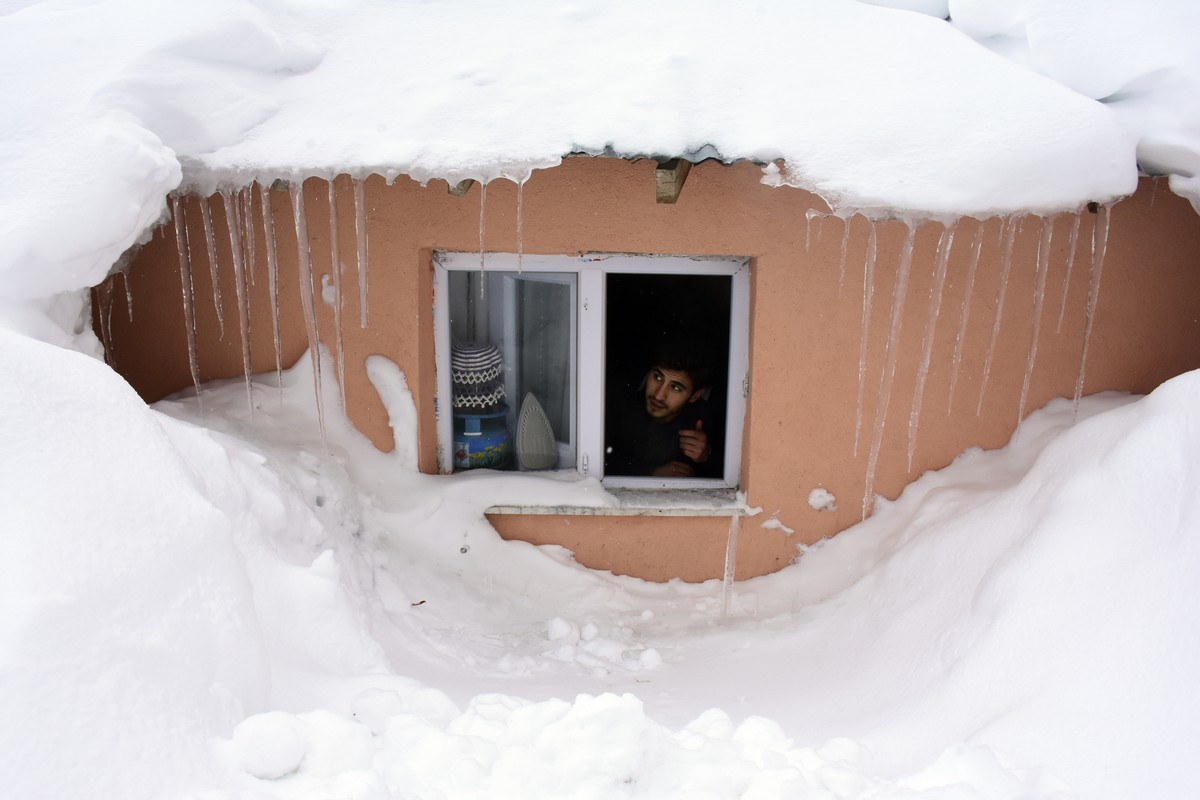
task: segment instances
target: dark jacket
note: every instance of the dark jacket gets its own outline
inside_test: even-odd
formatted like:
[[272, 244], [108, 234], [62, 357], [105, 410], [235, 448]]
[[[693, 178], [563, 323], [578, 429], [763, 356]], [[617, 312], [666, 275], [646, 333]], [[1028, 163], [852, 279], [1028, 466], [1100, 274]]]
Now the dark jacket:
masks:
[[[646, 412], [643, 390], [624, 393], [614, 402], [610, 402], [606, 415], [606, 446], [605, 475], [648, 476], [658, 467], [673, 461], [679, 461], [692, 465], [697, 477], [721, 477], [723, 470], [722, 432], [724, 427], [715, 417], [708, 401], [704, 399], [685, 405], [678, 416], [667, 422], [657, 422]], [[698, 420], [703, 421], [703, 430], [708, 437], [710, 456], [703, 464], [697, 464], [685, 456], [679, 446], [679, 431], [694, 429]]]

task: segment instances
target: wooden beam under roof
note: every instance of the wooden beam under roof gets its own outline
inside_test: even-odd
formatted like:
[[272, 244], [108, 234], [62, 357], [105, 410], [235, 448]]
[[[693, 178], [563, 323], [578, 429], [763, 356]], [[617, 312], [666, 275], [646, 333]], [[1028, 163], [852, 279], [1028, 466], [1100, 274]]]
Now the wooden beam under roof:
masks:
[[676, 204], [691, 167], [691, 162], [681, 158], [674, 158], [666, 161], [659, 161], [655, 172], [656, 194], [656, 202], [662, 204]]

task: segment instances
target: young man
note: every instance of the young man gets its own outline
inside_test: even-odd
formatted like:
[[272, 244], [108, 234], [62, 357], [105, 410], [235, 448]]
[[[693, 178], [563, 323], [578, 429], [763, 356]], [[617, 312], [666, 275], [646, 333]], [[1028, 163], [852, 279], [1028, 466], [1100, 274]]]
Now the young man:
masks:
[[612, 399], [609, 404], [606, 434], [607, 441], [606, 474], [666, 477], [721, 477], [723, 464], [718, 450], [723, 426], [706, 399], [713, 372], [708, 358], [700, 351], [678, 344], [669, 344], [656, 351], [653, 363], [637, 391]]

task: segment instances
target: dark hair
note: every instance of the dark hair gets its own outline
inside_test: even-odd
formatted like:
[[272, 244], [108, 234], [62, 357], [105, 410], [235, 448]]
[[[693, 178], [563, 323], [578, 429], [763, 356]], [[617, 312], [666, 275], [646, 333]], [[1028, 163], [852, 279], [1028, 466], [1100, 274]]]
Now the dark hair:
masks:
[[691, 380], [695, 389], [702, 389], [711, 386], [714, 372], [712, 348], [704, 342], [692, 340], [671, 339], [661, 343], [654, 349], [652, 366], [674, 371], [686, 373]]

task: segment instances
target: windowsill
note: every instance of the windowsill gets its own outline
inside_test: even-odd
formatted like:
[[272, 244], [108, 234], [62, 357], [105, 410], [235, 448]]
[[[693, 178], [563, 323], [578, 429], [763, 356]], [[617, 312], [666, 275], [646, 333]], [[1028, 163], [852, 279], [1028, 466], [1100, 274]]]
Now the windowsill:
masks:
[[727, 488], [711, 489], [643, 489], [611, 488], [607, 492], [618, 500], [618, 504], [613, 506], [589, 507], [573, 505], [495, 505], [486, 509], [485, 514], [563, 515], [582, 516], [730, 517], [748, 514], [745, 503], [736, 490]]

